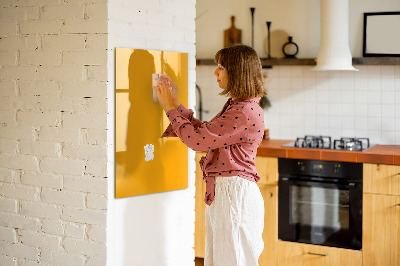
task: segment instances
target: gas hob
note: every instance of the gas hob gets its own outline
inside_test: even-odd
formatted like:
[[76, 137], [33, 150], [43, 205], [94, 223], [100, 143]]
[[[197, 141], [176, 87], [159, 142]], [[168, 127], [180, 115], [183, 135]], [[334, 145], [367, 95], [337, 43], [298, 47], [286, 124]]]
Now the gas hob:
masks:
[[355, 151], [363, 151], [368, 149], [375, 145], [370, 144], [369, 138], [345, 137], [338, 139], [332, 140], [331, 136], [323, 136], [307, 135], [303, 137], [298, 137], [295, 142], [289, 143], [282, 146], [288, 147], [303, 148], [330, 149], [334, 150]]

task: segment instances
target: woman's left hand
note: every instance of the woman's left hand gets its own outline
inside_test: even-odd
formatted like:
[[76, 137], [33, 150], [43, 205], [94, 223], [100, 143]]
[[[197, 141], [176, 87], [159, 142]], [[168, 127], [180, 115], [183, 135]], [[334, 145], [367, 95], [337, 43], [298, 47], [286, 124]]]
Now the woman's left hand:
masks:
[[160, 105], [164, 110], [167, 113], [169, 110], [174, 109], [173, 101], [172, 99], [171, 92], [170, 88], [169, 83], [164, 80], [158, 82], [157, 86], [153, 86], [153, 90], [156, 92]]

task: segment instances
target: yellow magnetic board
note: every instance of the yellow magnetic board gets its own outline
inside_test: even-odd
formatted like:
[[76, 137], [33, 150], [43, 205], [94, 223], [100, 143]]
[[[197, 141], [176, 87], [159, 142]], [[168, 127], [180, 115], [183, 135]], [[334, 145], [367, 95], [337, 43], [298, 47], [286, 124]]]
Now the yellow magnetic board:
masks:
[[159, 103], [153, 101], [152, 74], [166, 74], [174, 81], [178, 88], [178, 98], [183, 105], [187, 107], [188, 99], [188, 54], [184, 53], [124, 48], [115, 48], [115, 83], [116, 87], [115, 104], [115, 190], [116, 198], [126, 197], [188, 188], [188, 149], [179, 138], [160, 138], [169, 124], [169, 121]]

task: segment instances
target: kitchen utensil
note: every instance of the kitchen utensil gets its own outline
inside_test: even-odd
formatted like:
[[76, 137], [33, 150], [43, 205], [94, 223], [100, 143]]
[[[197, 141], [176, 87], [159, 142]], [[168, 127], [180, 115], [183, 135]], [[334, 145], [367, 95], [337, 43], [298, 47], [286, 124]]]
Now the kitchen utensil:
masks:
[[270, 59], [271, 57], [271, 51], [270, 47], [271, 49], [270, 40], [270, 31], [271, 21], [268, 21], [266, 22], [268, 35], [267, 34], [268, 46], [268, 57], [266, 57]]
[[236, 28], [234, 24], [235, 22], [235, 16], [231, 16], [231, 27], [228, 29], [224, 31], [224, 48], [228, 47], [234, 44], [238, 44], [241, 43], [242, 30]]
[[250, 7], [251, 15], [252, 19], [251, 17], [252, 28], [252, 48], [254, 48], [254, 15], [255, 9], [253, 6], [251, 9]]

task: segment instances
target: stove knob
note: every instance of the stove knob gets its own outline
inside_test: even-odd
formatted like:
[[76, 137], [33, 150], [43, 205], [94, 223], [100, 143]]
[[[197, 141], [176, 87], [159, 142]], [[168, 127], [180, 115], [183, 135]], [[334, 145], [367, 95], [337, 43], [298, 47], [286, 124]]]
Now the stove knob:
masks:
[[334, 174], [338, 174], [340, 170], [341, 165], [339, 164], [337, 165], [335, 165], [334, 169], [333, 173], [334, 171]]
[[305, 164], [304, 166], [303, 162], [299, 161], [298, 163], [299, 169], [300, 171], [304, 171], [305, 169]]

